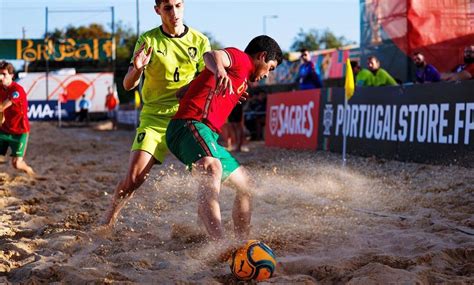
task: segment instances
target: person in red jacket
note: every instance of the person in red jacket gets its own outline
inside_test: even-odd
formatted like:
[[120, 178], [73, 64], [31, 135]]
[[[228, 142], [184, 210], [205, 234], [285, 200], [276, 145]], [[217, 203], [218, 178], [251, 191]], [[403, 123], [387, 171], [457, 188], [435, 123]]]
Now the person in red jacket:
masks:
[[12, 64], [4, 61], [0, 62], [0, 79], [1, 83], [0, 88], [0, 120], [1, 124], [0, 129], [0, 155], [6, 156], [8, 148], [11, 148], [12, 166], [16, 169], [21, 170], [32, 176], [35, 174], [32, 168], [23, 160], [26, 150], [30, 127], [28, 117], [28, 106], [27, 97], [23, 87], [13, 81], [14, 72], [14, 68]]
[[218, 198], [221, 186], [221, 182], [226, 181], [236, 190], [236, 195], [232, 214], [234, 225], [234, 231], [237, 238], [244, 239], [248, 238], [250, 229], [251, 209], [251, 202], [250, 179], [245, 170], [231, 154], [222, 146], [217, 143], [220, 131], [234, 107], [240, 102], [242, 96], [248, 96], [246, 90], [250, 82], [255, 82], [265, 78], [282, 62], [283, 55], [281, 49], [275, 40], [265, 35], [257, 37], [250, 41], [245, 51], [234, 48], [226, 48], [222, 50], [214, 50], [204, 54], [206, 69], [193, 80], [182, 98], [177, 112], [169, 124], [166, 133], [166, 141], [169, 149], [178, 159], [189, 167], [197, 177], [199, 182], [198, 195], [198, 215], [205, 226], [210, 238], [215, 241], [220, 241], [224, 240], [224, 235]]
[[114, 92], [113, 87], [110, 86], [108, 89], [108, 93], [107, 93], [105, 102], [105, 106], [107, 110], [107, 114], [108, 118], [112, 121], [112, 127], [115, 131], [116, 127], [116, 118], [115, 114], [116, 108], [118, 104], [118, 100], [115, 95]]

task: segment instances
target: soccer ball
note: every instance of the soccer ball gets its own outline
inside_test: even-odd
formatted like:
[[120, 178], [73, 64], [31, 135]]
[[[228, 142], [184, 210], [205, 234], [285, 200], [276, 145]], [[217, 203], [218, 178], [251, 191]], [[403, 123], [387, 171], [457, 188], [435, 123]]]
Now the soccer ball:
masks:
[[231, 258], [229, 259], [231, 271], [236, 278], [240, 280], [249, 280], [253, 279], [259, 281], [265, 280], [271, 278], [276, 266], [276, 261], [274, 253], [267, 245], [260, 241], [254, 240], [250, 240], [243, 246], [239, 248], [233, 253]]

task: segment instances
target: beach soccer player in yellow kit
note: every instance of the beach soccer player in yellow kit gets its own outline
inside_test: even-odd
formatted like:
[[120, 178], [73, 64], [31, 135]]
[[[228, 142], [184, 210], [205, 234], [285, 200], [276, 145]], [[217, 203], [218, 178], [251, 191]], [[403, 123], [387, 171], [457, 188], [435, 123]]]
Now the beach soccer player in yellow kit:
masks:
[[170, 120], [178, 109], [177, 91], [188, 84], [204, 67], [203, 54], [211, 49], [208, 38], [201, 33], [183, 24], [184, 0], [155, 0], [155, 11], [161, 18], [162, 22], [161, 26], [143, 33], [137, 41], [131, 64], [123, 82], [124, 88], [130, 90], [138, 86], [143, 73], [145, 78], [142, 89], [142, 95], [144, 104], [140, 116], [140, 124], [136, 131], [136, 135], [132, 146], [127, 174], [116, 186], [111, 206], [105, 218], [104, 225], [109, 229], [114, 225], [121, 209], [145, 180], [153, 165], [162, 163], [167, 152], [167, 148], [165, 138], [166, 128]]

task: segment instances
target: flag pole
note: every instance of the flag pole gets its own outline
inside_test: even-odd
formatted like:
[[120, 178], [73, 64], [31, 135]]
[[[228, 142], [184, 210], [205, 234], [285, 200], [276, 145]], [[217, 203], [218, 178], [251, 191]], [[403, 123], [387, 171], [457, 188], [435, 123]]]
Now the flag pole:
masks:
[[342, 130], [343, 136], [343, 140], [342, 159], [342, 164], [344, 168], [346, 165], [346, 156], [347, 138], [346, 128], [347, 120], [346, 115], [347, 105], [348, 103], [347, 96], [344, 96], [344, 101], [343, 120], [343, 132]]
[[346, 165], [347, 138], [347, 121], [348, 119], [346, 113], [348, 106], [348, 100], [353, 96], [355, 89], [354, 78], [349, 58], [347, 58], [346, 63], [346, 68], [344, 94], [344, 99], [343, 122], [343, 144], [342, 155], [343, 167], [347, 166]]

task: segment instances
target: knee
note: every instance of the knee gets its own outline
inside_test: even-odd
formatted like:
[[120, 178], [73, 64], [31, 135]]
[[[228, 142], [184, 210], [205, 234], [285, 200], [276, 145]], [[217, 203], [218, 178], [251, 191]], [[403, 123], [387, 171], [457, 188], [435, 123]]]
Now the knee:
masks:
[[202, 173], [208, 176], [211, 176], [215, 178], [220, 180], [220, 178], [222, 175], [222, 167], [221, 163], [218, 159], [211, 157], [205, 157], [197, 163], [198, 167]]

